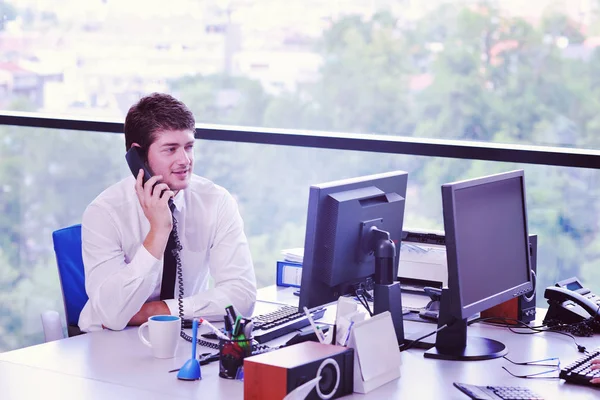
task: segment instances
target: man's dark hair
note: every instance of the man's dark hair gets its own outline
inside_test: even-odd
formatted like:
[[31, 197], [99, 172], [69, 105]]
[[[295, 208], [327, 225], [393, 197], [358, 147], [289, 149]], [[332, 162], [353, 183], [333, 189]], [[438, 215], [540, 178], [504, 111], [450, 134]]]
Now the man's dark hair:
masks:
[[168, 94], [160, 93], [154, 93], [143, 97], [136, 103], [130, 107], [125, 120], [124, 131], [127, 151], [134, 142], [139, 144], [144, 155], [146, 157], [149, 146], [156, 140], [156, 132], [160, 130], [189, 130], [194, 132], [195, 128], [195, 120], [192, 113], [185, 104]]

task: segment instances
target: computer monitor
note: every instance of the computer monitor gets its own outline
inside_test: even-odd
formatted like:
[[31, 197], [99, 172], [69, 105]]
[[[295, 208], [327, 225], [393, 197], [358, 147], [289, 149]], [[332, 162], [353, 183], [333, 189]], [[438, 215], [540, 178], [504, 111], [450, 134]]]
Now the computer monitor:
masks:
[[446, 184], [442, 186], [442, 197], [448, 271], [448, 287], [442, 289], [438, 328], [448, 325], [437, 333], [435, 347], [425, 352], [425, 357], [455, 360], [478, 360], [499, 357], [507, 353], [506, 345], [493, 339], [467, 336], [467, 319], [477, 313], [533, 290], [528, 235], [524, 171], [520, 170], [480, 178]]
[[354, 293], [359, 284], [364, 283], [370, 278], [380, 280], [382, 276], [376, 276], [375, 250], [384, 252], [392, 247], [384, 246], [393, 243], [394, 251], [391, 255], [393, 265], [383, 266], [386, 268], [384, 280], [393, 281], [397, 274], [404, 213], [408, 173], [403, 171], [385, 173], [314, 185], [310, 187], [299, 305], [301, 309], [305, 307], [312, 308], [335, 301], [341, 296]]

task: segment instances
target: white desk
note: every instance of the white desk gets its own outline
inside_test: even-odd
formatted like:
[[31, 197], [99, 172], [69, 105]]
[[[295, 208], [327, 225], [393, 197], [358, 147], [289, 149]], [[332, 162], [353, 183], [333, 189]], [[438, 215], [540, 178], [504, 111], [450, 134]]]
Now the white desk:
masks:
[[5, 399], [92, 399], [125, 399], [146, 400], [161, 399], [165, 396], [147, 390], [128, 387], [108, 383], [92, 379], [88, 379], [24, 365], [7, 362], [0, 362], [0, 398]]
[[[27, 399], [37, 395], [63, 399], [100, 398], [167, 399], [175, 398], [198, 399], [241, 399], [243, 395], [243, 383], [218, 378], [218, 362], [202, 367], [202, 380], [190, 382], [176, 380], [176, 374], [167, 371], [181, 367], [190, 356], [191, 346], [182, 340], [176, 358], [168, 360], [153, 359], [149, 349], [139, 341], [136, 327], [119, 332], [105, 331], [88, 334], [0, 354], [0, 398], [5, 399]], [[529, 373], [548, 367], [514, 366], [504, 359], [470, 362], [456, 362], [425, 359], [422, 350], [412, 349], [402, 353], [402, 377], [366, 395], [356, 394], [348, 398], [467, 399], [464, 395], [451, 385], [455, 381], [476, 384], [498, 384], [529, 387], [547, 398], [590, 399], [600, 397], [600, 390], [569, 384], [556, 380], [515, 379], [500, 368], [504, 366], [518, 373]], [[549, 357], [560, 357], [563, 366], [579, 357], [572, 339], [557, 334], [516, 335], [503, 328], [475, 324], [469, 328], [469, 335], [479, 335], [500, 340], [509, 347], [509, 356], [518, 361], [528, 361]], [[598, 337], [576, 339], [590, 349], [600, 345]], [[263, 313], [276, 304], [257, 304], [257, 312]], [[199, 353], [208, 351], [199, 346]]]

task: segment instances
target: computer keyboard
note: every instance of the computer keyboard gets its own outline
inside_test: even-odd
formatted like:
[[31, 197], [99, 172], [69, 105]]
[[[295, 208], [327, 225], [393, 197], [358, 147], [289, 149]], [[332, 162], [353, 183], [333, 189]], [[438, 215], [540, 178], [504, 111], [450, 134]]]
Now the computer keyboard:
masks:
[[491, 400], [495, 399], [510, 400], [543, 400], [543, 398], [533, 392], [529, 389], [524, 387], [502, 386], [482, 386], [460, 383], [454, 382], [454, 386], [470, 397], [471, 399], [482, 400]]
[[592, 351], [586, 355], [581, 357], [574, 362], [563, 368], [561, 370], [559, 374], [559, 378], [563, 379], [567, 382], [576, 384], [587, 385], [593, 385], [597, 387], [600, 385], [590, 383], [590, 380], [594, 378], [600, 378], [600, 370], [591, 370], [591, 361], [596, 358], [600, 358], [600, 349]]
[[[307, 317], [303, 312], [299, 312], [297, 307], [291, 306], [283, 306], [275, 311], [253, 317], [254, 328], [253, 331], [253, 338], [259, 343], [264, 343], [302, 328], [310, 324]], [[325, 311], [324, 307], [311, 311], [313, 320], [321, 319]]]

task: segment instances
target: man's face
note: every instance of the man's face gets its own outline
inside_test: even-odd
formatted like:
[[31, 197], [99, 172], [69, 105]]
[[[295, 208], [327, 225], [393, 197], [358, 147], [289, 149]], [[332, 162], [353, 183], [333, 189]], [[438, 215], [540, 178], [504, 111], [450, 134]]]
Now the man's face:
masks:
[[151, 144], [148, 150], [148, 164], [153, 174], [163, 176], [161, 181], [167, 184], [171, 190], [176, 191], [184, 189], [188, 186], [193, 168], [194, 156], [193, 151], [194, 141], [194, 132], [187, 130], [160, 130], [155, 132], [155, 136], [156, 140]]

